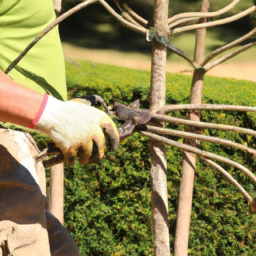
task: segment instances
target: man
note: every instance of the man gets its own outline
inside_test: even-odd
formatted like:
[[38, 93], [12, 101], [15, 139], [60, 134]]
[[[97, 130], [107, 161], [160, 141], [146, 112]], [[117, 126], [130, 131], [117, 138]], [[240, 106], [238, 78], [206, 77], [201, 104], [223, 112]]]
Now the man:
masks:
[[[0, 121], [13, 123], [19, 125], [32, 128], [48, 135], [63, 152], [65, 162], [72, 166], [77, 156], [82, 164], [90, 163], [94, 145], [97, 145], [98, 151], [96, 158], [102, 158], [106, 149], [105, 140], [105, 134], [109, 137], [113, 148], [117, 147], [119, 142], [119, 135], [116, 127], [110, 118], [103, 112], [89, 106], [74, 102], [64, 102], [67, 96], [66, 91], [64, 62], [57, 28], [52, 31], [39, 42], [22, 60], [18, 65], [23, 69], [34, 73], [46, 79], [50, 87], [44, 89], [35, 81], [31, 80], [20, 73], [19, 69], [15, 69], [10, 72], [10, 77], [5, 75], [1, 70], [5, 70], [8, 66], [41, 31], [55, 19], [52, 0], [0, 0], [0, 93], [1, 97], [0, 106]], [[0, 255], [15, 255], [19, 256], [28, 255], [44, 256], [51, 255], [55, 256], [80, 255], [70, 235], [52, 215], [46, 211], [45, 199], [40, 190], [37, 177], [32, 146], [33, 142], [24, 134], [14, 131], [1, 129], [0, 134], [0, 240], [1, 246]], [[57, 99], [47, 94], [53, 94]]]

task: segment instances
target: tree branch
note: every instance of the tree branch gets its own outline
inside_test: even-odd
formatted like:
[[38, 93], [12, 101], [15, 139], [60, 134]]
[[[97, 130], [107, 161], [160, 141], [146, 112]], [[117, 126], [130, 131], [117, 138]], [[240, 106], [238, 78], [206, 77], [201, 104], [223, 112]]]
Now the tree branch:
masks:
[[194, 25], [187, 26], [173, 29], [170, 33], [171, 35], [178, 34], [182, 32], [188, 31], [200, 28], [204, 28], [216, 26], [221, 25], [232, 22], [241, 18], [251, 13], [256, 10], [256, 6], [252, 6], [246, 10], [230, 17], [223, 19], [206, 23]]
[[168, 24], [170, 24], [174, 22], [175, 21], [186, 18], [192, 18], [190, 17], [196, 18], [194, 17], [201, 18], [208, 17], [212, 17], [220, 15], [230, 10], [237, 5], [240, 1], [241, 0], [234, 0], [232, 3], [220, 10], [215, 12], [201, 13], [203, 12], [194, 12], [178, 14], [168, 19]]
[[250, 43], [241, 47], [234, 51], [226, 55], [221, 58], [209, 63], [204, 66], [206, 67], [204, 67], [206, 71], [208, 71], [214, 67], [230, 59], [231, 58], [235, 57], [235, 56], [244, 51], [249, 49], [255, 45], [256, 45], [256, 41], [251, 43]]
[[199, 19], [200, 18], [195, 18], [195, 17], [193, 18], [188, 18], [182, 19], [170, 24], [169, 26], [169, 30], [170, 29], [179, 25], [182, 25], [178, 27], [189, 25], [190, 25], [198, 23]]
[[233, 111], [252, 112], [256, 112], [256, 107], [230, 105], [216, 104], [182, 104], [178, 105], [167, 105], [163, 108], [158, 111], [157, 110], [157, 114], [167, 114], [173, 111], [182, 110], [214, 110]]
[[234, 147], [242, 150], [248, 152], [251, 156], [255, 156], [256, 154], [256, 150], [238, 143], [228, 140], [215, 137], [208, 136], [204, 135], [197, 134], [189, 132], [178, 131], [174, 130], [151, 126], [146, 125], [147, 131], [150, 132], [160, 134], [170, 135], [178, 137], [181, 137], [189, 139], [195, 139], [219, 144], [230, 147]]
[[130, 15], [130, 14], [123, 10], [118, 1], [119, 0], [114, 0], [114, 1], [119, 9], [122, 15], [122, 16], [135, 25], [140, 26], [138, 27], [143, 27], [143, 26], [133, 19]]
[[24, 50], [9, 66], [5, 71], [6, 74], [8, 74], [20, 61], [35, 44], [39, 41], [49, 32], [57, 25], [64, 20], [69, 17], [69, 16], [93, 3], [97, 2], [99, 0], [88, 0], [86, 1], [81, 3], [71, 9], [60, 16], [54, 21], [42, 32], [36, 36], [36, 37]]
[[199, 122], [188, 120], [177, 118], [172, 117], [168, 116], [160, 115], [154, 114], [156, 115], [152, 115], [152, 121], [165, 122], [179, 124], [185, 125], [198, 127], [203, 128], [215, 129], [241, 133], [251, 135], [255, 137], [256, 137], [256, 131], [249, 129], [242, 128], [234, 126], [220, 124], [208, 123], [203, 122]]
[[212, 161], [208, 159], [201, 156], [201, 157], [199, 158], [203, 160], [214, 167], [219, 171], [235, 186], [243, 195], [247, 200], [250, 203], [254, 202], [253, 201], [253, 199], [249, 194], [234, 178], [225, 170], [219, 165]]
[[232, 48], [249, 38], [255, 34], [256, 34], [256, 28], [255, 28], [248, 33], [242, 37], [230, 43], [223, 46], [222, 46], [214, 51], [209, 55], [207, 57], [204, 61], [203, 66], [218, 55]]
[[110, 13], [121, 23], [125, 26], [135, 31], [144, 35], [146, 35], [147, 31], [147, 29], [137, 26], [130, 22], [129, 22], [123, 18], [117, 13], [115, 11], [112, 7], [105, 2], [105, 0], [98, 0], [106, 9], [109, 13]]
[[205, 151], [199, 149], [185, 144], [174, 141], [158, 135], [151, 133], [143, 131], [140, 132], [140, 133], [152, 139], [165, 144], [168, 145], [181, 149], [181, 150], [190, 152], [204, 157], [207, 158], [213, 159], [217, 161], [220, 161], [233, 166], [241, 170], [242, 171], [256, 184], [256, 176], [249, 170], [245, 167], [238, 163], [225, 157], [221, 156]]
[[148, 21], [140, 16], [136, 13], [125, 3], [121, 5], [125, 8], [123, 9], [126, 9], [129, 14], [139, 21], [142, 25], [146, 27], [148, 25]]

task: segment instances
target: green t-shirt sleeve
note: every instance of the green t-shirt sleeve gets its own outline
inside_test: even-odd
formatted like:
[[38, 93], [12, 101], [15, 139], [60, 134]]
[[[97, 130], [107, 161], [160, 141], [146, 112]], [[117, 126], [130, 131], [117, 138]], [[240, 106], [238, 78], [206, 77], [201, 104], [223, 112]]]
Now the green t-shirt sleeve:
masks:
[[[4, 71], [19, 55], [37, 35], [43, 31], [51, 22], [55, 20], [55, 14], [52, 0], [0, 0], [0, 69]], [[60, 99], [65, 100], [67, 99], [67, 93], [65, 75], [65, 64], [57, 26], [55, 28], [42, 38], [27, 54], [20, 62], [18, 66], [24, 70], [37, 75], [35, 80], [27, 77], [26, 73], [22, 72], [21, 69], [13, 69], [8, 75], [14, 79], [15, 81], [40, 93], [44, 93], [46, 92]], [[38, 77], [44, 79], [43, 83], [41, 79], [37, 79]]]

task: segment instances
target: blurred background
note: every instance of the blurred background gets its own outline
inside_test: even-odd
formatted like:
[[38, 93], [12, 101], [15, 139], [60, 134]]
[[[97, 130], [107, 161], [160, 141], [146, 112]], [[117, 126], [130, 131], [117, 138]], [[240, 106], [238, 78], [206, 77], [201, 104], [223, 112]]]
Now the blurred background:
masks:
[[[150, 64], [151, 44], [146, 42], [145, 38], [141, 35], [123, 26], [111, 16], [101, 4], [96, 3], [85, 8], [74, 14], [61, 23], [59, 28], [65, 57], [68, 60], [88, 60], [97, 63], [103, 63], [132, 68], [150, 70]], [[207, 29], [206, 54], [208, 54], [215, 49], [224, 44], [232, 41], [247, 33], [256, 26], [256, 14], [251, 14], [237, 21], [221, 26]], [[255, 48], [253, 48], [212, 69], [208, 74], [209, 75], [256, 81], [256, 64], [255, 60], [256, 52]], [[169, 17], [182, 12], [200, 11], [201, 1], [193, 0], [170, 0], [169, 11]], [[183, 33], [172, 37], [172, 43], [182, 50], [191, 57], [193, 56], [195, 40], [195, 31]], [[153, 0], [126, 0], [126, 3], [136, 12], [152, 24], [153, 10]], [[191, 76], [190, 72], [183, 72], [192, 69], [183, 59], [169, 52], [168, 54], [167, 71], [187, 74]], [[241, 1], [234, 9], [220, 16], [210, 19], [213, 20], [228, 17], [240, 12], [254, 5], [252, 0]], [[233, 2], [232, 0], [211, 0], [210, 12], [218, 10]], [[62, 13], [82, 2], [78, 0], [63, 0], [63, 4]], [[113, 0], [106, 0], [116, 11], [118, 11]]]

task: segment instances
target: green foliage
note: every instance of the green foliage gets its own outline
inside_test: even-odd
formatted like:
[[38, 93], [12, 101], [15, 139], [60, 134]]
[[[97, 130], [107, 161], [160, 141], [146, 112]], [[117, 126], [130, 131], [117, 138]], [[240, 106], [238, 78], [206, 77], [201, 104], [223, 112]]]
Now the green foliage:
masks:
[[[137, 134], [130, 137], [114, 152], [109, 152], [104, 160], [98, 165], [81, 166], [77, 163], [71, 168], [66, 166], [65, 177], [65, 223], [79, 247], [82, 256], [93, 255], [131, 256], [146, 255], [153, 255], [151, 216], [150, 167], [150, 156], [148, 139]], [[215, 169], [199, 161], [196, 168], [195, 186], [189, 245], [189, 255], [254, 255], [255, 249], [256, 217], [249, 214], [247, 202], [237, 190], [220, 174]], [[110, 105], [115, 101], [129, 103], [139, 98], [144, 109], [149, 107], [149, 95], [150, 73], [146, 71], [140, 71], [86, 62], [79, 62], [77, 67], [67, 62], [67, 80], [70, 98], [83, 95], [98, 94]], [[225, 103], [237, 105], [247, 105], [256, 106], [255, 83], [237, 80], [206, 77], [203, 98], [203, 103]], [[177, 149], [168, 147], [167, 151], [168, 169], [168, 187], [170, 244], [173, 252], [178, 192], [182, 168], [182, 153]], [[167, 103], [172, 104], [188, 103], [191, 83], [191, 77], [175, 74], [167, 74]], [[226, 112], [202, 111], [202, 121], [228, 124], [255, 129], [255, 115], [237, 112]], [[209, 143], [202, 143], [203, 149], [228, 157], [246, 166], [251, 170], [255, 170], [256, 164], [255, 160], [245, 153], [239, 150]], [[255, 148], [256, 144], [255, 138], [245, 135], [222, 131], [204, 130], [203, 133], [233, 140]], [[227, 170], [255, 197], [256, 193], [253, 183], [240, 171], [225, 164], [220, 164]], [[184, 126], [172, 124], [168, 126], [176, 129], [185, 130]], [[181, 111], [172, 114], [178, 117], [184, 117], [187, 112]], [[180, 141], [184, 140], [177, 138], [172, 138]]]

